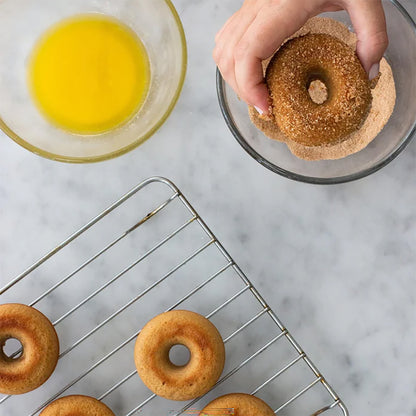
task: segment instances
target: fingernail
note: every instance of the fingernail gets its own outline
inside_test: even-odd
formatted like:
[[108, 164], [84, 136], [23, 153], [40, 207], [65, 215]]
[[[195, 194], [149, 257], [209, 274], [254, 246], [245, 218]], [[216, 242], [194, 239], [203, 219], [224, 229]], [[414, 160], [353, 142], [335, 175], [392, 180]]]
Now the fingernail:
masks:
[[369, 75], [369, 79], [370, 81], [377, 77], [379, 73], [380, 67], [379, 63], [376, 64], [375, 64], [370, 68]]
[[259, 107], [255, 106], [254, 107], [259, 114], [262, 115], [263, 115], [264, 112]]

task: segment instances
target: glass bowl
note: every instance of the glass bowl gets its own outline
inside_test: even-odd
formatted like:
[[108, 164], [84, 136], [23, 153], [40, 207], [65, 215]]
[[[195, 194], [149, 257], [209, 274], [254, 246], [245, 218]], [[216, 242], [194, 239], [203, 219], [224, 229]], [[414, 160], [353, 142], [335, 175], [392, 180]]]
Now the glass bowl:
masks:
[[[388, 123], [375, 139], [366, 148], [359, 152], [342, 159], [323, 161], [305, 161], [293, 156], [285, 144], [268, 138], [251, 123], [248, 114], [247, 105], [239, 99], [232, 89], [225, 82], [217, 69], [217, 93], [222, 113], [229, 128], [242, 147], [256, 160], [269, 169], [285, 177], [299, 181], [318, 184], [334, 184], [355, 180], [373, 173], [386, 165], [396, 157], [406, 146], [411, 140], [416, 128], [416, 28], [415, 23], [400, 3], [394, 0], [384, 0], [383, 4], [385, 9], [390, 43], [385, 55], [391, 66], [395, 80], [397, 97], [394, 111]], [[345, 23], [351, 29], [351, 23], [346, 12], [322, 14]]]
[[[0, 128], [15, 141], [32, 152], [51, 159], [68, 162], [91, 162], [108, 159], [123, 154], [144, 142], [162, 125], [172, 110], [179, 96], [184, 80], [186, 69], [186, 43], [183, 28], [178, 15], [170, 0], [115, 0], [107, 1], [85, 0], [2, 0], [0, 7]], [[68, 17], [87, 13], [100, 13], [114, 17], [128, 26], [136, 32], [146, 48], [150, 60], [151, 77], [149, 89], [145, 102], [135, 116], [119, 128], [97, 135], [79, 135], [64, 131], [50, 124], [39, 111], [30, 94], [27, 79], [27, 67], [30, 54], [39, 38], [46, 30], [59, 21]]]

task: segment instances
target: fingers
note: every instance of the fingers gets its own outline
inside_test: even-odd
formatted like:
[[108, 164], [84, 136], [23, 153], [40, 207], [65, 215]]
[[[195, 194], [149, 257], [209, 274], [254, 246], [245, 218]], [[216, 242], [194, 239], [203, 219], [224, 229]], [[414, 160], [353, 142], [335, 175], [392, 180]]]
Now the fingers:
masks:
[[345, 2], [347, 10], [350, 16], [355, 30], [357, 34], [357, 54], [361, 61], [365, 69], [369, 74], [369, 78], [372, 79], [378, 75], [379, 71], [379, 63], [388, 45], [388, 40], [385, 16], [381, 0], [350, 0]]
[[217, 35], [216, 38], [216, 46], [213, 52], [213, 57], [219, 68], [223, 77], [238, 94], [238, 87], [235, 78], [235, 70], [234, 51], [236, 46], [246, 29], [255, 18], [254, 10], [247, 10], [248, 8], [243, 6], [242, 8], [231, 17]]
[[229, 48], [229, 43], [228, 39], [230, 38], [229, 32], [230, 33], [234, 32], [229, 28], [236, 26], [236, 21], [238, 21], [238, 17], [236, 13], [228, 20], [221, 30], [217, 33], [216, 38], [216, 45], [213, 51], [213, 58], [217, 65], [223, 77], [232, 88], [233, 90], [237, 92], [237, 86], [235, 81], [234, 66], [234, 61], [228, 52]]
[[215, 41], [216, 43], [222, 34], [227, 28], [231, 22], [232, 22], [235, 17], [237, 13], [235, 13], [227, 20], [223, 26], [218, 32], [215, 37]]
[[303, 8], [299, 6], [299, 1], [295, 0], [291, 0], [281, 2], [281, 6], [263, 7], [258, 13], [237, 44], [234, 51], [235, 71], [235, 80], [241, 98], [250, 104], [254, 105], [267, 114], [269, 107], [269, 102], [268, 91], [264, 81], [263, 72], [261, 62], [272, 55], [283, 42], [288, 37], [298, 30], [308, 20], [308, 12]]
[[309, 13], [304, 6], [304, 0], [282, 0], [273, 2], [266, 0], [247, 0], [241, 9], [230, 18], [216, 37], [216, 46], [212, 55], [224, 78], [244, 101], [256, 107], [262, 112], [267, 113], [269, 109], [269, 100], [267, 87], [264, 82], [263, 71], [261, 63], [263, 59], [270, 57], [283, 42], [288, 37], [301, 27], [306, 21]]
[[378, 75], [379, 69], [379, 62], [384, 53], [388, 43], [385, 18], [381, 0], [273, 0], [246, 0], [241, 9], [230, 18], [216, 36], [216, 46], [213, 52], [213, 57], [224, 78], [244, 101], [256, 107], [262, 112], [267, 113], [269, 108], [268, 90], [264, 82], [263, 72], [261, 62], [272, 55], [279, 48], [283, 41], [294, 33], [306, 22], [308, 18], [322, 11], [334, 11], [345, 7], [350, 15], [358, 38], [357, 47], [357, 53], [370, 79]]
[[324, 5], [321, 10], [321, 12], [332, 12], [344, 10], [343, 8], [339, 6], [334, 4], [335, 5], [330, 4], [328, 5]]

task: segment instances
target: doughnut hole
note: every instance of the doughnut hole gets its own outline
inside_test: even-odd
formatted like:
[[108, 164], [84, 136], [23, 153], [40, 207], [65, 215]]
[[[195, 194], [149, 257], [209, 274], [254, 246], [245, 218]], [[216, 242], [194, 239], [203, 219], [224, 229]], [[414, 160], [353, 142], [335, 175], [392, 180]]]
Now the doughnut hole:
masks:
[[1, 351], [0, 349], [1, 355], [1, 357], [6, 361], [11, 361], [16, 360], [22, 356], [23, 352], [23, 348], [22, 344], [19, 339], [12, 337], [10, 337], [3, 340], [0, 345]]
[[306, 76], [306, 89], [308, 93], [310, 99], [316, 104], [321, 105], [328, 101], [330, 93], [330, 83], [329, 78], [324, 69], [319, 67], [308, 69]]
[[183, 367], [187, 365], [189, 363], [191, 356], [190, 350], [185, 345], [181, 344], [174, 344], [169, 350], [168, 357], [169, 355], [169, 360], [174, 366], [179, 367]]
[[312, 79], [307, 87], [308, 93], [312, 101], [316, 104], [321, 105], [325, 103], [328, 99], [329, 97], [329, 93], [328, 88], [324, 81], [320, 79], [316, 78], [317, 79]]

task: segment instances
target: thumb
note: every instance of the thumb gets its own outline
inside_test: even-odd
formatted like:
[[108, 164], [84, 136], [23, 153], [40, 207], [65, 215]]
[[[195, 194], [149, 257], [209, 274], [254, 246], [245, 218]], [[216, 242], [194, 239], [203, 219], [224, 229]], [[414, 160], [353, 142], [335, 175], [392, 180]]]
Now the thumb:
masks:
[[359, 0], [354, 1], [347, 1], [347, 10], [351, 18], [357, 37], [357, 54], [364, 68], [369, 75], [370, 80], [376, 77], [379, 72], [379, 63], [388, 45], [388, 40], [385, 16], [381, 0]]

